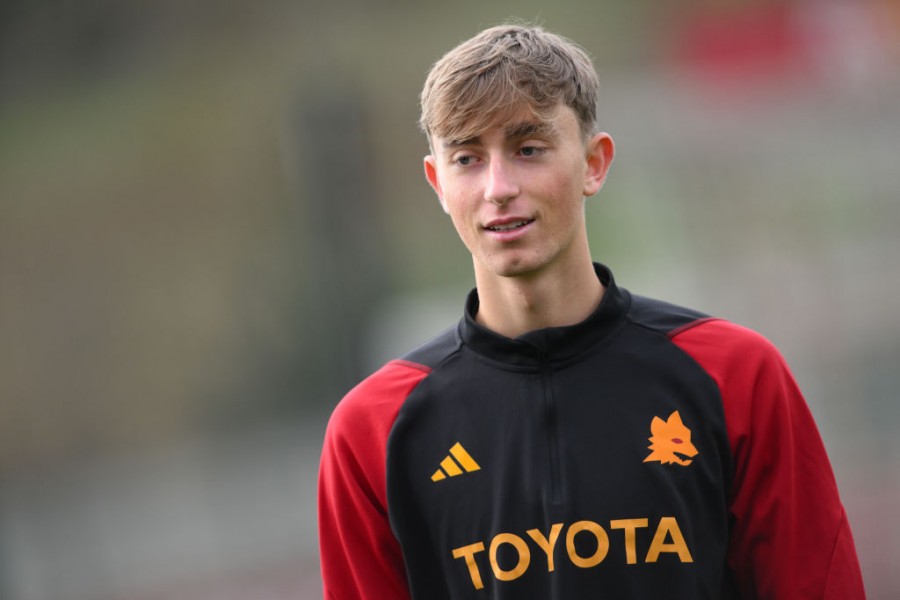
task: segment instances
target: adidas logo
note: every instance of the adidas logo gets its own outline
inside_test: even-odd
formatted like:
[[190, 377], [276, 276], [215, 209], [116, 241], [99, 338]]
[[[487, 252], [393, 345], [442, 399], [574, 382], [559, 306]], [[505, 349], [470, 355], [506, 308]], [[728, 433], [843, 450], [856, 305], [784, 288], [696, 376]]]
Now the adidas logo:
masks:
[[447, 476], [454, 477], [463, 474], [463, 472], [471, 472], [480, 470], [480, 466], [468, 453], [458, 441], [450, 450], [448, 455], [441, 461], [440, 466], [430, 478], [434, 482], [444, 480]]

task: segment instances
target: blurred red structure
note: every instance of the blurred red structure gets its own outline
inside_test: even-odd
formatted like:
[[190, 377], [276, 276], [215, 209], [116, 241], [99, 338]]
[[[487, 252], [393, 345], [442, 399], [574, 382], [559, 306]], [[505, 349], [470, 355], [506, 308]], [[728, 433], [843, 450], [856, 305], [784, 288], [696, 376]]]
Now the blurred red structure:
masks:
[[666, 36], [670, 63], [679, 73], [702, 85], [721, 90], [777, 86], [793, 87], [828, 82], [856, 84], [873, 79], [897, 62], [900, 37], [900, 3], [893, 1], [850, 1], [846, 0], [747, 2], [716, 8], [704, 5], [675, 12], [670, 21], [670, 34]]

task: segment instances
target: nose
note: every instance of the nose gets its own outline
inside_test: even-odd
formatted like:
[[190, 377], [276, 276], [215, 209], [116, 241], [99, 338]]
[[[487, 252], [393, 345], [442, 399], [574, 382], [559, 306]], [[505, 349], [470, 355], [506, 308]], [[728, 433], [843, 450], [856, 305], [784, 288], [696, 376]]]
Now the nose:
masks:
[[514, 197], [519, 194], [519, 187], [512, 166], [508, 164], [504, 159], [500, 158], [490, 160], [486, 171], [487, 177], [484, 194], [486, 200], [500, 206], [505, 204]]

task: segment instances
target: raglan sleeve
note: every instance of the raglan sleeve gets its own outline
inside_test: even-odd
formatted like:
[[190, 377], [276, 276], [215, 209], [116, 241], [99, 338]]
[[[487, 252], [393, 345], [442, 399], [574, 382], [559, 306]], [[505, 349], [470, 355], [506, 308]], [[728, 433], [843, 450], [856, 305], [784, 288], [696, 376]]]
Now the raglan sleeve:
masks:
[[407, 600], [409, 595], [401, 547], [390, 526], [386, 490], [386, 457], [389, 432], [404, 400], [425, 374], [421, 371], [398, 363], [390, 363], [350, 392], [336, 407], [327, 426], [320, 464], [318, 484], [318, 524], [320, 560], [325, 600]]
[[715, 380], [721, 392], [734, 469], [729, 501], [732, 524], [727, 561], [744, 599], [755, 600], [863, 600], [865, 594], [852, 534], [826, 451], [813, 417], [783, 357], [771, 343], [751, 330], [723, 321], [714, 321], [687, 331], [675, 341], [691, 354]]

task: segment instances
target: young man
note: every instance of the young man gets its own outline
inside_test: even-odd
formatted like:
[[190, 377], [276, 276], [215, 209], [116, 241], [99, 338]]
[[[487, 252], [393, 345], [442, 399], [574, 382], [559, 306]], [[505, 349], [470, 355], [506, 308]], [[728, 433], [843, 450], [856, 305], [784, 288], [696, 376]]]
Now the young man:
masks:
[[609, 269], [591, 260], [584, 219], [584, 199], [600, 191], [615, 153], [612, 139], [595, 126], [597, 80], [591, 61], [576, 45], [537, 27], [503, 26], [489, 29], [451, 51], [432, 68], [422, 93], [422, 125], [431, 146], [424, 174], [472, 255], [476, 282], [459, 325], [401, 359], [390, 362], [351, 391], [335, 409], [326, 433], [319, 483], [319, 528], [326, 599], [648, 599], [860, 599], [864, 594], [853, 542], [825, 451], [809, 411], [780, 354], [759, 335], [725, 321], [632, 294], [617, 286]]

